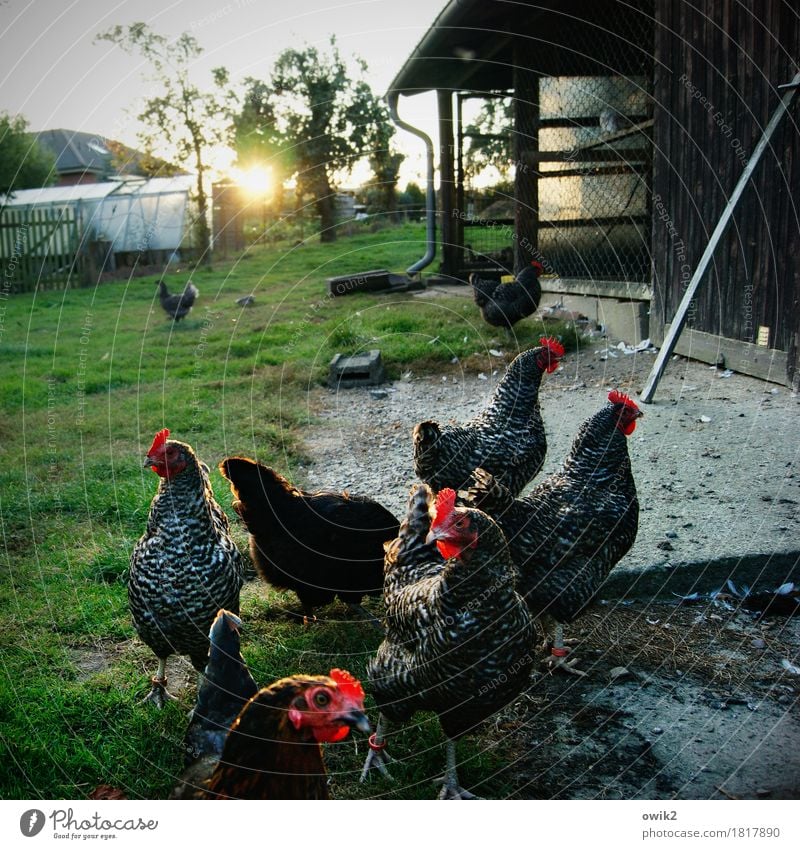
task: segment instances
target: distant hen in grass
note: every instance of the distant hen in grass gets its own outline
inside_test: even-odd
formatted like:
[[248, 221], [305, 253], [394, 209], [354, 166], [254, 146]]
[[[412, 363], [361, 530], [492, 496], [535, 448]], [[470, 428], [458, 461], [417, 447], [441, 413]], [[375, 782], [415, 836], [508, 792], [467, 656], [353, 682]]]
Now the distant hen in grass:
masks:
[[220, 463], [220, 471], [231, 484], [235, 509], [244, 522], [250, 534], [250, 548], [253, 561], [262, 578], [278, 589], [294, 590], [300, 600], [306, 620], [313, 617], [315, 608], [330, 604], [337, 596], [359, 614], [377, 622], [360, 607], [364, 596], [380, 596], [382, 592], [384, 543], [397, 537], [399, 522], [388, 510], [371, 498], [328, 491], [306, 492], [296, 487], [274, 470], [248, 458], [232, 457]]
[[243, 579], [243, 560], [231, 536], [227, 517], [214, 499], [206, 468], [187, 444], [169, 439], [169, 429], [157, 432], [144, 462], [160, 477], [159, 488], [151, 504], [145, 532], [136, 544], [131, 555], [128, 594], [133, 623], [140, 637], [158, 657], [158, 672], [152, 680], [152, 689], [148, 697], [160, 708], [167, 697], [166, 660], [172, 654], [188, 654], [195, 669], [202, 673], [208, 659], [210, 626], [221, 608], [239, 613], [239, 594]]
[[197, 287], [189, 280], [181, 294], [170, 294], [162, 278], [159, 282], [159, 297], [161, 305], [168, 317], [172, 318], [176, 322], [185, 317], [191, 310], [196, 299], [199, 294]]

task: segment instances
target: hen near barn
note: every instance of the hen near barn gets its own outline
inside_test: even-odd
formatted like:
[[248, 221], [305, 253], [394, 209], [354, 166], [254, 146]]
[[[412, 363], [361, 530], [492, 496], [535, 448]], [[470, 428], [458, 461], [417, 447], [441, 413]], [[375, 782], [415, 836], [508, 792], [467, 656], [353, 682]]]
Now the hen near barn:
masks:
[[469, 282], [472, 287], [474, 300], [486, 322], [491, 325], [509, 330], [520, 320], [529, 316], [535, 312], [541, 299], [542, 290], [538, 278], [544, 269], [541, 263], [534, 261], [518, 274], [515, 280], [509, 283], [503, 283], [499, 281], [482, 279], [475, 273], [470, 274]]
[[386, 734], [389, 722], [406, 722], [417, 710], [435, 711], [447, 739], [447, 765], [440, 799], [475, 798], [460, 786], [457, 774], [455, 741], [513, 700], [527, 683], [533, 662], [531, 647], [535, 629], [526, 605], [514, 588], [515, 572], [502, 532], [490, 518], [478, 510], [455, 507], [456, 492], [445, 488], [435, 499], [426, 484], [412, 488], [406, 518], [401, 527], [399, 537], [387, 546], [385, 572], [386, 636], [368, 667], [368, 687], [382, 712], [362, 774], [362, 782], [373, 766], [386, 774]]
[[364, 596], [380, 596], [383, 583], [383, 544], [397, 536], [399, 522], [386, 508], [368, 497], [326, 491], [306, 492], [294, 486], [274, 470], [248, 458], [232, 457], [220, 463], [220, 471], [231, 484], [235, 509], [244, 522], [250, 534], [250, 548], [253, 561], [261, 577], [277, 589], [293, 590], [300, 600], [306, 620], [314, 618], [314, 609], [328, 604], [338, 597], [357, 613], [377, 623], [360, 605]]
[[582, 676], [574, 666], [575, 659], [566, 660], [568, 652], [563, 643], [562, 624], [572, 622], [594, 598], [610, 571], [631, 548], [637, 536], [639, 506], [626, 440], [633, 432], [642, 413], [631, 398], [615, 390], [608, 395], [609, 403], [581, 426], [561, 470], [547, 478], [523, 498], [517, 498], [498, 480], [481, 468], [474, 473], [475, 483], [468, 491], [468, 503], [490, 514], [503, 530], [519, 574], [517, 585], [533, 615], [556, 625], [550, 664]]
[[166, 690], [166, 660], [172, 654], [187, 654], [197, 672], [202, 672], [208, 659], [210, 626], [221, 608], [239, 613], [239, 594], [243, 579], [243, 561], [230, 533], [227, 517], [214, 499], [206, 469], [189, 445], [169, 439], [169, 430], [165, 429], [156, 434], [144, 462], [161, 478], [159, 488], [151, 504], [146, 531], [134, 547], [131, 557], [128, 596], [134, 627], [141, 638], [158, 657], [158, 672], [152, 680], [152, 689], [147, 698], [161, 708], [165, 698], [173, 698]]
[[509, 366], [486, 408], [462, 426], [440, 424], [434, 421], [425, 421], [416, 425], [413, 431], [414, 468], [417, 475], [435, 491], [445, 488], [460, 489], [468, 485], [474, 469], [480, 466], [494, 474], [515, 496], [539, 472], [545, 459], [547, 442], [539, 405], [539, 393], [542, 375], [555, 371], [565, 350], [556, 339], [542, 337], [539, 347], [520, 353]]

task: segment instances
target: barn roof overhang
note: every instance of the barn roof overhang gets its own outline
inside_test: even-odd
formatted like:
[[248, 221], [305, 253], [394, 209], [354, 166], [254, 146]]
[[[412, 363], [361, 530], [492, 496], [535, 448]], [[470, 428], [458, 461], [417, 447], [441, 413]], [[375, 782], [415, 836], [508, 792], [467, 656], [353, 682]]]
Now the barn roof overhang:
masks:
[[[500, 91], [513, 89], [514, 43], [521, 39], [526, 49], [526, 66], [535, 72], [550, 76], [569, 75], [576, 54], [581, 56], [581, 73], [602, 75], [637, 73], [641, 65], [641, 50], [652, 50], [650, 44], [620, 43], [619, 34], [609, 29], [609, 12], [613, 6], [619, 8], [619, 0], [602, 0], [589, 4], [581, 0], [451, 0], [438, 16], [393, 80], [388, 91], [408, 96], [436, 89], [459, 91]], [[648, 5], [647, 0], [628, 4], [631, 9]], [[613, 66], [609, 65], [608, 55], [613, 55]]]

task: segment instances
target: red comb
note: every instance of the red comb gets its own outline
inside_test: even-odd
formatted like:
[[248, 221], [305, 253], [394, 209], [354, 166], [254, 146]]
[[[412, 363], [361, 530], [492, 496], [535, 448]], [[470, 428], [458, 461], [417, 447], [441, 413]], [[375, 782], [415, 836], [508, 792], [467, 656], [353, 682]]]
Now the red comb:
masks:
[[639, 409], [636, 403], [627, 395], [617, 390], [613, 390], [609, 392], [608, 399], [611, 404], [622, 404], [638, 412]]
[[444, 488], [437, 494], [435, 508], [436, 515], [432, 524], [433, 528], [439, 525], [451, 514], [455, 507], [456, 493], [452, 488]]
[[534, 268], [538, 274], [544, 273], [544, 267], [542, 263], [535, 260], [530, 263]]
[[541, 337], [539, 341], [540, 345], [545, 347], [556, 357], [563, 357], [565, 353], [565, 350], [562, 344], [557, 341], [554, 337]]
[[152, 444], [146, 456], [148, 457], [165, 444], [170, 434], [169, 430], [165, 428], [156, 433]]
[[365, 695], [362, 685], [352, 674], [345, 670], [335, 668], [330, 671], [330, 676], [337, 684], [343, 694], [352, 700], [359, 700], [363, 701]]

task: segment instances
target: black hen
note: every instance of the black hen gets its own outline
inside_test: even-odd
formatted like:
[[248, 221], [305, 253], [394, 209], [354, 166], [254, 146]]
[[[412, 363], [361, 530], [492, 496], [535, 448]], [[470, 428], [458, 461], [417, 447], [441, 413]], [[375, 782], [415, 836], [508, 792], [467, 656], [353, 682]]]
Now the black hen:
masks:
[[538, 278], [544, 266], [535, 261], [518, 274], [515, 281], [506, 284], [493, 280], [484, 280], [474, 273], [470, 275], [469, 282], [473, 289], [474, 300], [486, 322], [493, 326], [509, 329], [519, 321], [535, 312], [538, 307], [542, 293]]
[[195, 285], [189, 281], [180, 295], [170, 295], [162, 278], [159, 282], [159, 295], [161, 306], [170, 318], [177, 322], [188, 314], [192, 308], [199, 291]]
[[230, 482], [235, 501], [233, 506], [248, 528], [252, 559], [262, 578], [275, 587], [296, 591], [306, 617], [312, 617], [314, 608], [328, 604], [337, 597], [364, 615], [360, 603], [365, 595], [380, 596], [383, 588], [383, 571], [384, 543], [397, 537], [399, 522], [388, 510], [370, 498], [326, 491], [310, 493], [297, 488], [275, 471], [250, 459], [235, 457], [224, 460], [220, 465], [220, 471]]
[[242, 624], [240, 618], [229, 611], [220, 610], [209, 632], [210, 648], [209, 658], [185, 740], [187, 766], [194, 759], [208, 755], [219, 757], [231, 725], [247, 701], [257, 692], [258, 688], [248, 669], [240, 651], [240, 629]]

